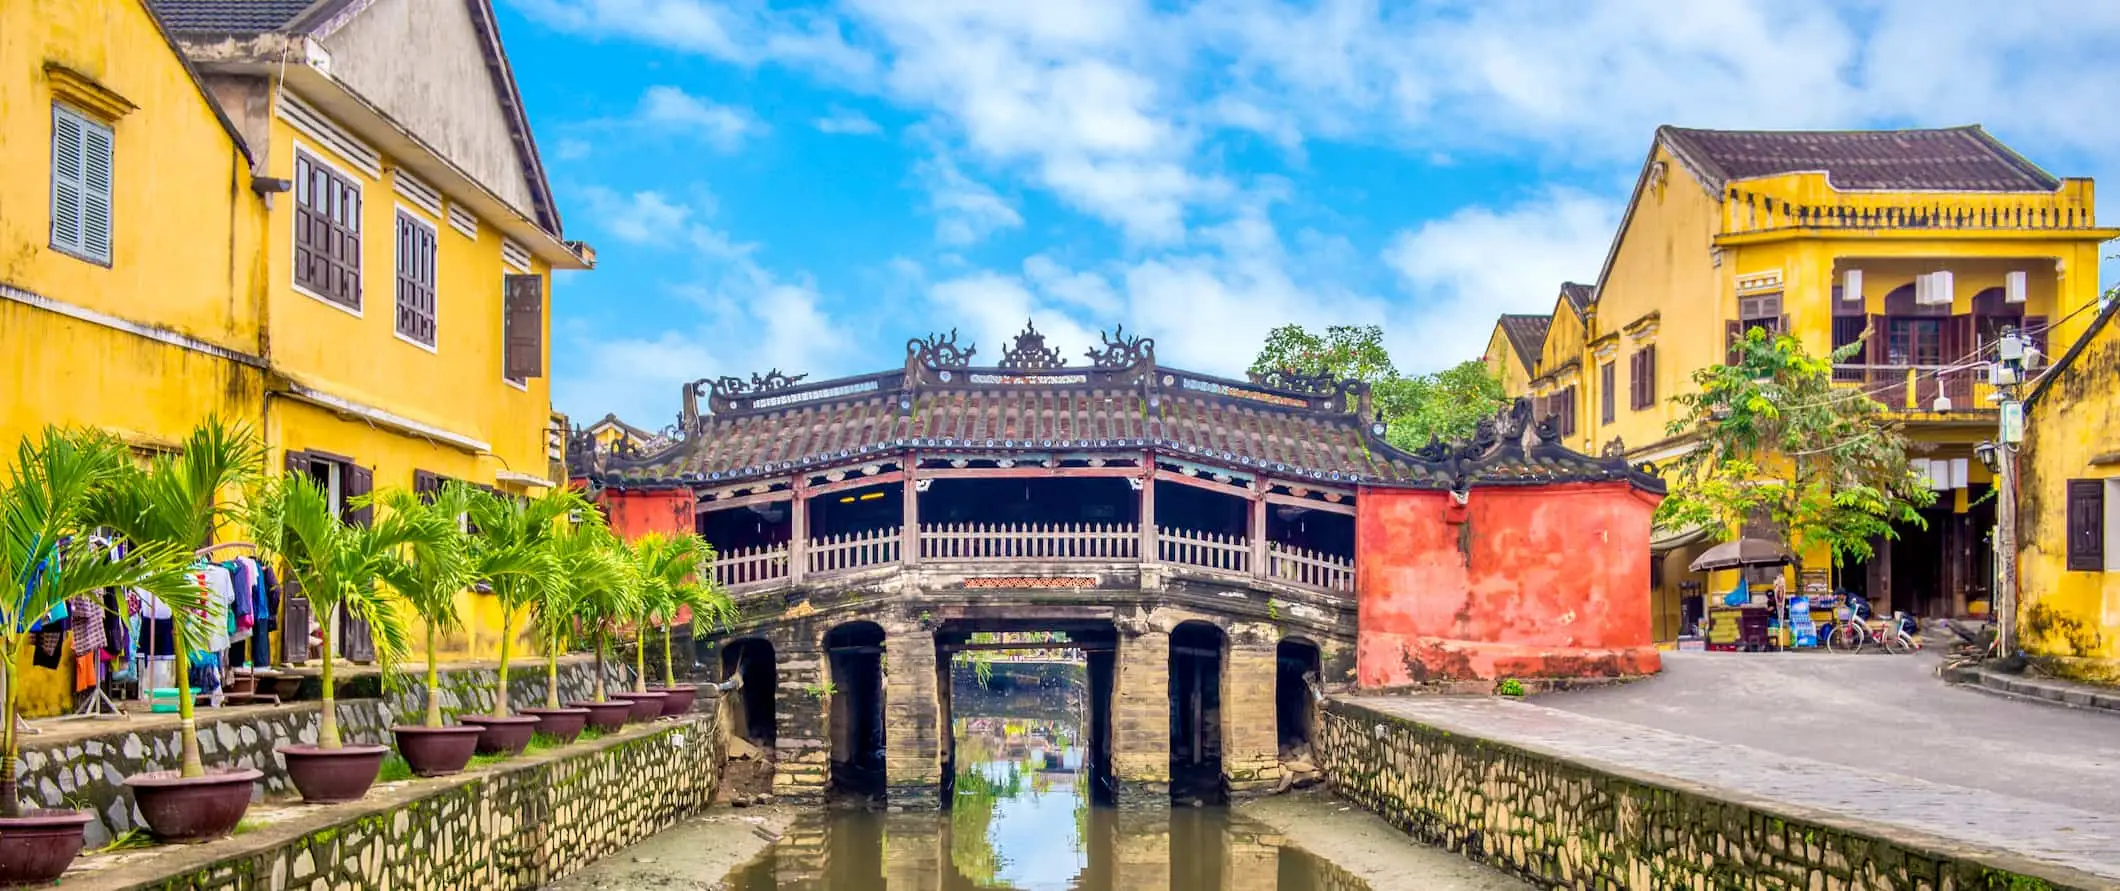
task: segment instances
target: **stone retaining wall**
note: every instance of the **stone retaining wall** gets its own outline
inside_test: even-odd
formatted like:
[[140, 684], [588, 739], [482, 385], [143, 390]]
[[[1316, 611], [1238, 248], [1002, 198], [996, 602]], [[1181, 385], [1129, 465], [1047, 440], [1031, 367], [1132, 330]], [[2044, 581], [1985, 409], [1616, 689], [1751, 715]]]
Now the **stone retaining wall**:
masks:
[[1826, 815], [1732, 799], [1692, 784], [1617, 773], [1486, 739], [1446, 731], [1336, 700], [1322, 710], [1316, 744], [1322, 768], [1332, 788], [1422, 841], [1449, 849], [1549, 888], [1673, 888], [1933, 891], [2085, 889], [2105, 886], [2091, 877], [1888, 828], [1843, 825]]
[[[34, 735], [22, 737], [18, 788], [25, 807], [62, 807], [95, 812], [96, 820], [87, 827], [87, 845], [93, 849], [140, 824], [131, 796], [122, 785], [123, 777], [155, 770], [174, 770], [180, 766], [180, 741], [175, 714], [111, 724], [111, 731], [83, 737], [74, 731], [97, 726], [87, 722], [69, 725], [43, 724], [68, 731], [64, 738], [46, 741]], [[321, 703], [307, 702], [280, 706], [197, 710], [201, 755], [206, 765], [254, 767], [265, 773], [258, 789], [264, 797], [294, 793], [274, 750], [279, 746], [315, 742]], [[376, 675], [371, 674], [342, 685], [337, 708], [342, 739], [350, 743], [391, 744], [390, 726], [401, 721], [417, 721], [424, 712], [424, 675], [413, 677], [380, 698], [352, 698], [347, 693], [383, 694]], [[491, 712], [496, 668], [484, 667], [442, 672], [444, 710], [450, 714]], [[543, 705], [546, 691], [545, 669], [520, 663], [511, 666], [511, 696], [516, 707]], [[577, 657], [560, 663], [560, 683], [563, 699], [589, 699], [594, 677], [593, 661]], [[631, 676], [615, 666], [607, 668], [612, 683], [622, 683]]]
[[333, 889], [339, 891], [424, 888], [499, 891], [536, 888], [669, 827], [710, 804], [721, 779], [724, 750], [715, 709], [708, 708], [679, 721], [663, 723], [545, 755], [529, 756], [471, 775], [414, 782], [389, 794], [375, 793], [362, 802], [317, 809], [317, 816], [188, 849], [180, 849], [96, 878], [84, 887], [128, 891], [273, 891], [280, 889]]

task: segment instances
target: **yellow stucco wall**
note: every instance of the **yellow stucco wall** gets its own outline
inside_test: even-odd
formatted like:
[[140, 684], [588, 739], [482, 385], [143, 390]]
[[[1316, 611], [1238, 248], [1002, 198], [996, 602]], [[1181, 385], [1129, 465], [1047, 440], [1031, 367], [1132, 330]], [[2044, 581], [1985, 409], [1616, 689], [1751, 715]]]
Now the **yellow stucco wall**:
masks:
[[[2019, 616], [2022, 642], [2027, 651], [2048, 656], [2088, 658], [2103, 666], [2108, 679], [2120, 671], [2120, 571], [2072, 571], [2067, 568], [2066, 484], [2072, 479], [2120, 480], [2120, 466], [2111, 457], [2120, 447], [2120, 326], [2107, 324], [2032, 408], [2019, 465], [2022, 471], [2019, 584], [2021, 595]], [[2108, 512], [2120, 493], [2108, 482]]]
[[[0, 468], [13, 463], [14, 444], [49, 424], [107, 427], [142, 448], [171, 446], [208, 414], [253, 421], [260, 415], [264, 376], [256, 366], [208, 353], [216, 349], [254, 357], [261, 337], [258, 256], [262, 206], [250, 190], [246, 159], [139, 0], [14, 0], [0, 4], [0, 147], [0, 378], [10, 383], [0, 401]], [[108, 265], [51, 249], [52, 110], [55, 100], [111, 125], [113, 133], [112, 256]], [[73, 675], [70, 660], [57, 671], [32, 668], [25, 655], [20, 662], [24, 713], [36, 716], [70, 711]], [[93, 85], [88, 95], [113, 94], [122, 101], [114, 117], [71, 84], [76, 77]], [[190, 347], [145, 338], [139, 331], [162, 332]]]
[[1504, 396], [1512, 398], [1529, 394], [1530, 375], [1498, 322], [1481, 357], [1482, 364], [1501, 382]]

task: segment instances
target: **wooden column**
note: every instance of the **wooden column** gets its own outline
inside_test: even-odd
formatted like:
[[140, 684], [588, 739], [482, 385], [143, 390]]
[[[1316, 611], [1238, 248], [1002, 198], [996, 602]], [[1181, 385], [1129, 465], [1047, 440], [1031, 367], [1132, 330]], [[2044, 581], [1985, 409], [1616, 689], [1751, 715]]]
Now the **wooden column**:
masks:
[[801, 583], [807, 575], [807, 508], [808, 488], [806, 480], [798, 477], [793, 486], [793, 497], [790, 503], [791, 538], [789, 543], [790, 583]]
[[1139, 526], [1140, 544], [1140, 560], [1144, 563], [1158, 562], [1159, 557], [1157, 550], [1157, 529], [1155, 519], [1155, 462], [1152, 453], [1143, 453], [1142, 458], [1142, 486], [1139, 499], [1140, 511]]
[[917, 454], [908, 454], [903, 467], [902, 500], [901, 563], [910, 567], [919, 563], [919, 542], [918, 529], [919, 519], [915, 473], [919, 460]]
[[1251, 542], [1251, 572], [1255, 578], [1264, 578], [1267, 574], [1267, 507], [1266, 494], [1270, 485], [1262, 475], [1254, 478], [1249, 526]]

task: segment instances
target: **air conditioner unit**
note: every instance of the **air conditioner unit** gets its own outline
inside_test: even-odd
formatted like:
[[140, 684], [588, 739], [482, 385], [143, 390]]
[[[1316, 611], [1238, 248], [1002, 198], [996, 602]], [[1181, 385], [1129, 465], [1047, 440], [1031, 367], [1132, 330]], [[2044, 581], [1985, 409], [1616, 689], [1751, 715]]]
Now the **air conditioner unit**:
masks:
[[1863, 283], [1863, 272], [1859, 269], [1851, 269], [1844, 272], [1841, 299], [1850, 302], [1861, 303], [1864, 298], [1862, 287]]
[[2005, 281], [2005, 298], [2008, 303], [2021, 304], [2027, 302], [2028, 273], [2022, 270], [2006, 272]]
[[1955, 297], [1953, 275], [1948, 269], [1924, 274], [1918, 277], [1916, 283], [1916, 304], [1933, 306], [1938, 305], [1947, 306], [1952, 304]]

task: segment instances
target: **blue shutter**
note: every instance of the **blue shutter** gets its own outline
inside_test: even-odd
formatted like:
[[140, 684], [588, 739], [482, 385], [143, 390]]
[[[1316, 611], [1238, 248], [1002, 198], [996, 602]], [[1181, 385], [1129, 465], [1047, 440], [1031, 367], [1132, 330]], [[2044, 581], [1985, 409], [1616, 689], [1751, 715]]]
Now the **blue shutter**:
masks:
[[114, 136], [110, 127], [55, 104], [53, 109], [51, 246], [94, 261], [110, 263], [112, 255], [112, 206], [114, 151]]
[[108, 263], [112, 260], [113, 221], [114, 135], [111, 129], [98, 123], [88, 121], [83, 132], [84, 177], [86, 184], [83, 218], [83, 251], [92, 258]]
[[78, 254], [83, 253], [81, 227], [85, 188], [82, 173], [82, 131], [86, 121], [62, 108], [53, 106], [52, 159], [51, 244], [55, 248]]

